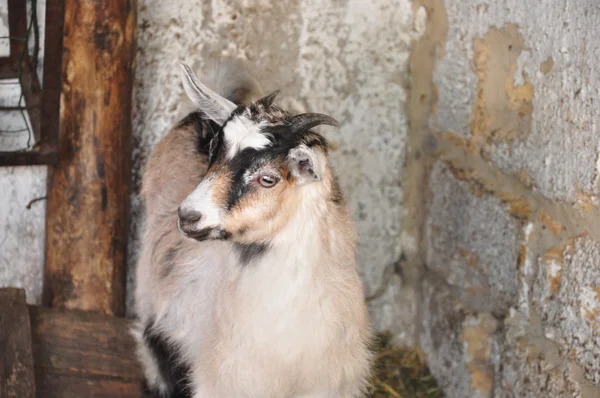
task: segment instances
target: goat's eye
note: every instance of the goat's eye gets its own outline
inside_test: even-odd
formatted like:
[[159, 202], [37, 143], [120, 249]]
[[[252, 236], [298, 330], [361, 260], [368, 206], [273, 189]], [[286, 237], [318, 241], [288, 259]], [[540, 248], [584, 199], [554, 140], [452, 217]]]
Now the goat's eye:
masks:
[[267, 188], [273, 187], [278, 181], [276, 177], [268, 175], [262, 175], [258, 180], [260, 185]]

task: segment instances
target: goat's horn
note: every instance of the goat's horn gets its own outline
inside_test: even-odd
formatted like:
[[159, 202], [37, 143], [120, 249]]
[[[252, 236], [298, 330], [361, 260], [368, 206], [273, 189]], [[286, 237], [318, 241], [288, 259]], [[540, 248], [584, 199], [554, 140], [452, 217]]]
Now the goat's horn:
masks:
[[307, 113], [293, 116], [290, 123], [291, 130], [294, 132], [298, 132], [308, 130], [316, 126], [325, 124], [337, 127], [339, 124], [335, 119], [329, 116], [323, 114], [313, 113]]
[[265, 107], [267, 108], [271, 106], [274, 101], [274, 100], [276, 97], [280, 92], [280, 90], [277, 90], [262, 98], [257, 101]]

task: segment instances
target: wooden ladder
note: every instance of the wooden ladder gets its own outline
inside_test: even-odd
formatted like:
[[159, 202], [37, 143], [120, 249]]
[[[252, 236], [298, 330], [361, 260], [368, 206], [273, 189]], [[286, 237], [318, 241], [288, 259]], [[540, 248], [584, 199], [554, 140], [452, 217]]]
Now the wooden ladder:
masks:
[[136, 359], [134, 341], [129, 332], [130, 322], [125, 318], [75, 310], [63, 310], [26, 305], [24, 290], [13, 288], [0, 289], [0, 398], [42, 398], [135, 397], [142, 397], [142, 375]]

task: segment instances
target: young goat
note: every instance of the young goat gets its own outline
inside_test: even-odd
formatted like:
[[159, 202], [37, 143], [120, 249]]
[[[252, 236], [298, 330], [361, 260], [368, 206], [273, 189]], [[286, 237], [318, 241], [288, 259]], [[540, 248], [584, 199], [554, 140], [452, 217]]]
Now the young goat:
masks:
[[[329, 162], [327, 141], [310, 129], [320, 124], [337, 125], [335, 120], [322, 114], [291, 115], [272, 104], [277, 92], [244, 106], [245, 98], [254, 94], [241, 82], [220, 95], [204, 86], [185, 63], [182, 67], [183, 85], [196, 110], [185, 117], [154, 149], [148, 161], [143, 179], [142, 194], [146, 210], [145, 236], [137, 270], [136, 309], [138, 318], [133, 330], [148, 389], [157, 397], [231, 398], [362, 397], [371, 368], [371, 334], [362, 285], [355, 268], [355, 229]], [[234, 69], [222, 69], [233, 74], [221, 81], [235, 82]]]

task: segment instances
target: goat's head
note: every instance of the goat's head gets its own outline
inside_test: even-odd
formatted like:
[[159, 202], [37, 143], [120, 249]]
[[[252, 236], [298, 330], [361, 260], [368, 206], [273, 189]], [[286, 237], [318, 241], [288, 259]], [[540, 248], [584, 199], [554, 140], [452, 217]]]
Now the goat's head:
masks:
[[[187, 236], [198, 240], [227, 238], [238, 242], [249, 243], [269, 240], [285, 225], [301, 204], [301, 198], [311, 197], [317, 200], [324, 198], [339, 201], [341, 197], [328, 163], [328, 145], [324, 137], [312, 131], [313, 127], [324, 124], [337, 126], [337, 122], [329, 116], [311, 113], [293, 116], [272, 104], [277, 92], [263, 98], [248, 106], [238, 106], [214, 92], [202, 84], [187, 65], [182, 64], [183, 85], [188, 96], [204, 115], [219, 126], [211, 141], [208, 156], [209, 167], [204, 179], [179, 207], [179, 228]], [[319, 194], [306, 196], [311, 191]]]

